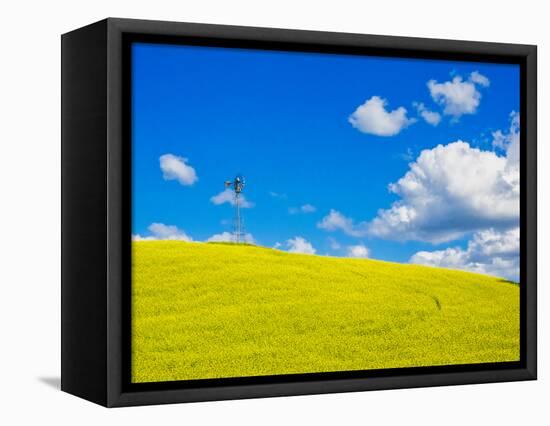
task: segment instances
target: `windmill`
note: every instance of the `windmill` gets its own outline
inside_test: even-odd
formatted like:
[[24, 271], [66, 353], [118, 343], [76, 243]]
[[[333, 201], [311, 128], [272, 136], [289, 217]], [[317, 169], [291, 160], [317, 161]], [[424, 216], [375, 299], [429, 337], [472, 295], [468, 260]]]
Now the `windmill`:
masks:
[[234, 193], [234, 200], [235, 214], [234, 221], [233, 238], [236, 243], [243, 241], [244, 233], [244, 228], [243, 224], [240, 210], [241, 206], [241, 194], [245, 186], [245, 180], [243, 176], [237, 175], [233, 181], [225, 181], [225, 186], [227, 189], [231, 188]]

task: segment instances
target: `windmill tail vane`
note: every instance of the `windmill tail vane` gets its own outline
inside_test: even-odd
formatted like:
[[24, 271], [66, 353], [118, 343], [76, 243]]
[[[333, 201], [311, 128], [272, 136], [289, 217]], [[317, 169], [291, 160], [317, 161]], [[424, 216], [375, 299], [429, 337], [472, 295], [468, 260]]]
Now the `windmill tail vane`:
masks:
[[241, 193], [243, 192], [245, 185], [245, 180], [243, 176], [238, 175], [231, 181], [225, 181], [225, 187], [233, 191], [233, 204], [235, 208], [235, 211], [233, 227], [233, 241], [237, 243], [243, 242], [245, 233], [244, 230], [244, 224], [241, 212]]

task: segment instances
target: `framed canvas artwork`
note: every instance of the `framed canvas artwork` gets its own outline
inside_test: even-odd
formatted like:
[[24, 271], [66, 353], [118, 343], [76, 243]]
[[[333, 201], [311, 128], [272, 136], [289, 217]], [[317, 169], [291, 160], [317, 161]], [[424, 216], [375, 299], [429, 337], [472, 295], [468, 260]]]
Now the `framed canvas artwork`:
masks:
[[62, 36], [62, 193], [62, 390], [107, 406], [116, 406], [536, 379], [536, 50], [533, 46], [116, 19], [111, 18]]

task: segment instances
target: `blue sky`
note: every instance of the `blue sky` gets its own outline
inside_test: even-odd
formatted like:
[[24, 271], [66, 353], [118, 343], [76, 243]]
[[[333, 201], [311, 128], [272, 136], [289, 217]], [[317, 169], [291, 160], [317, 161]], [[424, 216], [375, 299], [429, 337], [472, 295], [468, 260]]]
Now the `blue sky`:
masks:
[[[231, 230], [232, 206], [228, 203], [217, 204], [211, 199], [224, 190], [223, 182], [240, 173], [246, 177], [245, 197], [252, 207], [244, 209], [245, 227], [257, 244], [288, 250], [339, 256], [354, 256], [455, 267], [517, 279], [515, 234], [519, 218], [519, 202], [509, 181], [516, 178], [512, 157], [519, 139], [514, 112], [519, 111], [519, 67], [510, 65], [423, 60], [149, 44], [132, 45], [133, 225], [134, 238], [171, 238], [203, 241]], [[490, 257], [480, 252], [488, 238], [495, 248]], [[497, 250], [503, 240], [510, 243], [505, 254]], [[502, 259], [506, 267], [495, 265], [494, 258]]]

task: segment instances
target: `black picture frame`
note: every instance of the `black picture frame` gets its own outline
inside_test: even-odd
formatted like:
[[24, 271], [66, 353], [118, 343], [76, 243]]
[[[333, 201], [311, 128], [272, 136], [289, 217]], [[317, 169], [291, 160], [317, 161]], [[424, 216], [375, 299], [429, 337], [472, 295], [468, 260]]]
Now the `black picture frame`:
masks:
[[[63, 35], [62, 40], [62, 345], [62, 390], [108, 407], [184, 402], [451, 385], [536, 379], [537, 339], [536, 287], [537, 283], [537, 51], [536, 46], [524, 45], [366, 35], [109, 18]], [[519, 64], [521, 90], [520, 227], [520, 362], [405, 368], [380, 370], [150, 383], [130, 383], [130, 285], [131, 197], [130, 52], [129, 45], [135, 41], [350, 54]]]

